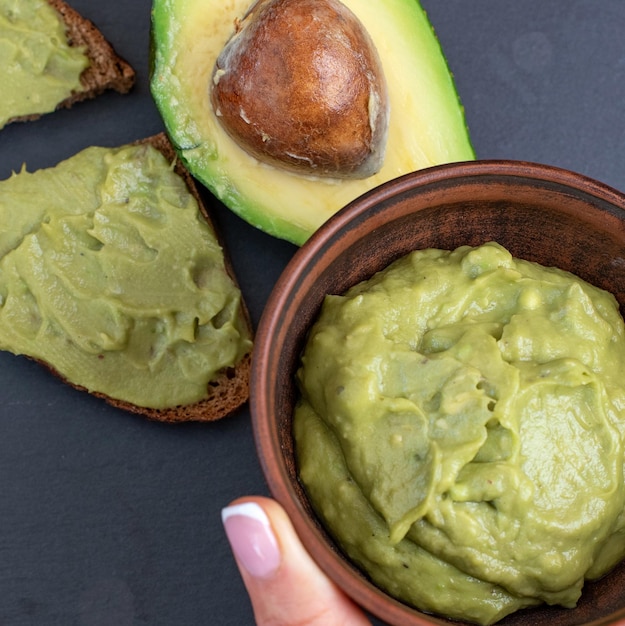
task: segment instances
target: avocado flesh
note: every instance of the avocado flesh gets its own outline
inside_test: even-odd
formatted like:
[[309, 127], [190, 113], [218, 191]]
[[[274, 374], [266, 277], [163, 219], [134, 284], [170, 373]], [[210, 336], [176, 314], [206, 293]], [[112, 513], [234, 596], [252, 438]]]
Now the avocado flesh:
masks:
[[444, 163], [475, 159], [464, 116], [449, 69], [428, 19], [417, 0], [344, 0], [344, 4], [356, 14], [370, 34], [382, 60], [390, 98], [390, 126], [384, 165], [377, 174], [361, 180], [324, 179], [299, 175], [262, 163], [245, 152], [228, 136], [215, 115], [210, 102], [209, 87], [215, 60], [233, 32], [235, 19], [243, 17], [251, 0], [154, 0], [152, 15], [153, 66], [151, 80], [151, 91], [171, 139], [184, 163], [194, 176], [228, 207], [252, 225], [272, 235], [302, 245], [320, 225], [345, 205], [374, 187], [406, 173]]

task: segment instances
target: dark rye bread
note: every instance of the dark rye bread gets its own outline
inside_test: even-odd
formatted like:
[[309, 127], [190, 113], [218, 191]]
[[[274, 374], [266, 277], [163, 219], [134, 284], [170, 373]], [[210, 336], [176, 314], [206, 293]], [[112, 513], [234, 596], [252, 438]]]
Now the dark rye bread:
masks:
[[[72, 8], [63, 0], [46, 0], [61, 16], [66, 26], [66, 31], [69, 43], [73, 46], [84, 47], [91, 64], [85, 69], [80, 77], [82, 88], [57, 105], [57, 109], [70, 107], [80, 101], [93, 98], [108, 90], [113, 90], [123, 94], [127, 93], [135, 84], [135, 72], [131, 65], [118, 55], [111, 45], [95, 25]], [[36, 120], [43, 114], [34, 114], [12, 118], [9, 122]]]
[[[98, 392], [91, 392], [83, 387], [64, 380], [73, 387], [103, 399], [113, 406], [133, 413], [142, 415], [150, 419], [165, 422], [215, 421], [232, 413], [246, 402], [249, 396], [249, 381], [251, 358], [251, 353], [244, 356], [242, 360], [234, 367], [221, 372], [217, 378], [208, 384], [206, 398], [196, 403], [168, 408], [158, 409], [143, 407], [113, 398]], [[149, 143], [160, 151], [174, 166], [176, 173], [183, 178], [190, 192], [197, 200], [200, 210], [215, 234], [222, 247], [227, 271], [233, 280], [238, 285], [231, 262], [220, 236], [203, 202], [193, 178], [177, 159], [175, 151], [164, 132], [134, 143], [139, 144]], [[252, 327], [249, 314], [245, 304], [241, 298], [241, 315], [252, 335]], [[46, 363], [41, 363], [57, 376], [64, 378]]]

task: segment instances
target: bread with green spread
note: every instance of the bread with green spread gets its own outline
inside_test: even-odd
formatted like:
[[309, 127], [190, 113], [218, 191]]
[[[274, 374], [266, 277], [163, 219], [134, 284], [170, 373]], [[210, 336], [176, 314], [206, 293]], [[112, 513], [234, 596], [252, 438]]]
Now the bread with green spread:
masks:
[[131, 65], [118, 54], [94, 23], [81, 15], [63, 0], [48, 0], [49, 4], [62, 16], [67, 28], [67, 32], [71, 45], [83, 46], [91, 63], [81, 76], [82, 90], [73, 95], [68, 101], [64, 102], [62, 106], [68, 106], [79, 100], [94, 97], [107, 90], [112, 90], [122, 93], [127, 93], [135, 83], [135, 72]]
[[[163, 409], [153, 409], [137, 406], [110, 398], [104, 398], [110, 403], [118, 407], [156, 420], [171, 422], [196, 421], [213, 421], [231, 414], [243, 405], [249, 399], [249, 381], [251, 362], [251, 349], [234, 367], [225, 369], [208, 385], [206, 398], [190, 405], [184, 405]], [[175, 150], [163, 132], [146, 140], [163, 153], [171, 162], [175, 162], [176, 171], [184, 180], [189, 190], [198, 202], [200, 210], [209, 224], [214, 228], [212, 219], [199, 193], [194, 180], [186, 169], [176, 158]], [[251, 337], [253, 333], [251, 321], [247, 307], [242, 296], [240, 313]], [[235, 273], [227, 251], [224, 247], [224, 259], [227, 271], [238, 286]], [[215, 230], [216, 235], [224, 246], [218, 231]]]
[[23, 170], [0, 183], [0, 348], [39, 361], [75, 388], [85, 390], [117, 407], [160, 421], [211, 421], [232, 413], [247, 400], [252, 334], [249, 316], [227, 254], [193, 181], [174, 156], [174, 150], [163, 133], [133, 144], [114, 148], [90, 147], [52, 168], [30, 172]]
[[[93, 98], [108, 90], [113, 90], [125, 95], [135, 84], [135, 72], [132, 66], [116, 52], [111, 44], [93, 22], [83, 16], [63, 0], [36, 0], [44, 6], [33, 5], [30, 23], [26, 21], [27, 28], [33, 28], [33, 33], [17, 34], [21, 41], [6, 39], [5, 43], [13, 52], [12, 81], [15, 77], [17, 69], [32, 68], [44, 79], [51, 76], [58, 82], [59, 60], [52, 57], [32, 60], [32, 50], [39, 49], [46, 38], [44, 33], [35, 32], [46, 3], [52, 8], [61, 19], [67, 41], [59, 42], [60, 37], [53, 33], [49, 35], [49, 45], [69, 46], [72, 50], [80, 51], [84, 55], [83, 68], [67, 92], [56, 102], [38, 108], [44, 88], [37, 90], [37, 82], [27, 83], [23, 89], [28, 92], [23, 98], [19, 98], [19, 90], [10, 85], [12, 99], [17, 99], [15, 109], [11, 108], [8, 114], [0, 115], [0, 128], [10, 122], [35, 120], [44, 114], [60, 108], [68, 108], [80, 101]], [[21, 17], [32, 8], [25, 2], [15, 8], [5, 7], [5, 27], [9, 27], [12, 21]], [[22, 55], [21, 49], [30, 46], [31, 40], [35, 44], [30, 53]], [[36, 74], [33, 81], [40, 77]]]

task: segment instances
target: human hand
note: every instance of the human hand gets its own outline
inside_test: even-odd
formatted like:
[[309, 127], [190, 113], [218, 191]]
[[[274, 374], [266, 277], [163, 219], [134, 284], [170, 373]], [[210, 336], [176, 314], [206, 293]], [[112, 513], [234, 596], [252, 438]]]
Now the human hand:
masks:
[[284, 509], [274, 500], [261, 497], [249, 497], [236, 500], [221, 511], [224, 527], [242, 577], [251, 600], [257, 626], [372, 626], [364, 613], [322, 572], [303, 547]]

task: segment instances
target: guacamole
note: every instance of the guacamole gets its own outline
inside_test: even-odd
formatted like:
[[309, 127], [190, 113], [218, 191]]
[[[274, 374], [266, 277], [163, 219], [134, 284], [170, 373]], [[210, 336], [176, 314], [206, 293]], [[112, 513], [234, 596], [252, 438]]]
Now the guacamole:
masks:
[[114, 148], [90, 147], [53, 168], [15, 174], [0, 183], [0, 348], [46, 362], [72, 383], [142, 407], [163, 408], [192, 403], [207, 397], [207, 385], [221, 369], [235, 365], [251, 348], [251, 339], [241, 314], [241, 292], [225, 270], [223, 253], [215, 235], [183, 181], [161, 153], [147, 144]]
[[453, 251], [430, 249], [413, 252], [343, 295], [327, 296], [304, 351], [298, 377], [302, 395], [293, 419], [300, 476], [318, 513], [347, 554], [380, 586], [392, 595], [424, 611], [488, 625], [518, 609], [544, 603], [575, 607], [585, 579], [598, 578], [625, 556], [624, 438], [625, 434], [625, 327], [614, 297], [566, 272], [517, 259], [495, 242], [475, 248], [465, 246]]
[[12, 118], [51, 112], [64, 100], [81, 87], [80, 76], [90, 63], [83, 49], [70, 46], [65, 33], [65, 26], [59, 14], [44, 0], [0, 0], [0, 81], [2, 85], [2, 97], [0, 101], [0, 129]]

